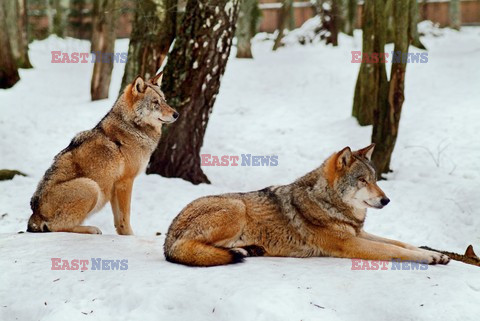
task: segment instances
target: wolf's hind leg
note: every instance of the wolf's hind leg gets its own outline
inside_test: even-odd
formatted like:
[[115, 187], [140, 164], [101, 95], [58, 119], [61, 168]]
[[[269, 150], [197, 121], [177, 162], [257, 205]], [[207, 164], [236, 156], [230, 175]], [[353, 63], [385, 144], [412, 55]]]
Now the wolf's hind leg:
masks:
[[78, 178], [73, 180], [57, 185], [49, 194], [44, 201], [46, 203], [42, 209], [54, 214], [46, 216], [45, 226], [48, 231], [55, 232], [67, 232], [91, 234], [102, 234], [99, 228], [92, 226], [79, 226], [93, 210], [98, 210], [102, 202], [102, 194], [99, 185], [93, 180], [86, 178]]
[[164, 247], [165, 256], [168, 261], [193, 266], [214, 266], [242, 262], [248, 251], [241, 249], [242, 244], [239, 240], [245, 226], [245, 205], [241, 200], [216, 197], [211, 197], [198, 200], [183, 211], [172, 224], [167, 235]]
[[197, 240], [177, 240], [170, 250], [165, 252], [166, 259], [170, 262], [184, 264], [190, 266], [198, 266], [205, 267], [223, 265], [243, 262], [245, 256], [240, 252], [233, 249], [229, 249], [211, 245]]

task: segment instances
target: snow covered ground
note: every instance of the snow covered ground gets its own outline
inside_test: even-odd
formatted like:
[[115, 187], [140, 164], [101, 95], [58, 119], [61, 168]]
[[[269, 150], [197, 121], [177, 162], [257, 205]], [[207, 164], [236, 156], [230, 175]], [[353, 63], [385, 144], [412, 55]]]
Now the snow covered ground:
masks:
[[[67, 145], [76, 132], [93, 127], [112, 106], [121, 82], [123, 64], [114, 67], [110, 99], [91, 103], [89, 93], [92, 64], [50, 64], [52, 50], [89, 52], [89, 42], [51, 38], [31, 45], [31, 59], [35, 69], [21, 71], [22, 80], [12, 89], [0, 91], [0, 168], [18, 169], [29, 175], [0, 183], [0, 320], [429, 320], [477, 320], [480, 313], [480, 277], [478, 268], [455, 262], [445, 266], [429, 266], [427, 270], [379, 271], [354, 271], [350, 260], [326, 258], [296, 259], [274, 258], [249, 258], [244, 264], [212, 268], [190, 268], [165, 262], [162, 251], [164, 237], [170, 222], [187, 203], [202, 195], [259, 189], [269, 185], [288, 183], [319, 165], [331, 153], [344, 147], [360, 148], [369, 144], [371, 127], [359, 127], [350, 115], [354, 88], [359, 65], [350, 63], [352, 50], [361, 50], [361, 34], [357, 32], [355, 38], [340, 36], [340, 47], [332, 48], [320, 43], [304, 46], [293, 44], [271, 53], [271, 41], [255, 41], [253, 60], [230, 59], [220, 92], [209, 123], [202, 152], [217, 155], [278, 155], [279, 165], [272, 167], [204, 167], [213, 185], [194, 186], [182, 180], [142, 175], [135, 182], [132, 205], [132, 226], [137, 236], [115, 236], [111, 209], [107, 207], [86, 222], [97, 226], [105, 233], [101, 236], [58, 233], [36, 234], [16, 234], [25, 230], [30, 211], [29, 200], [54, 155]], [[428, 34], [422, 40], [429, 49], [427, 64], [410, 64], [407, 68], [405, 101], [398, 140], [388, 181], [378, 183], [393, 201], [384, 210], [369, 212], [366, 231], [416, 244], [462, 253], [470, 243], [480, 250], [480, 107], [480, 28], [464, 28], [461, 32], [444, 30], [438, 38]], [[51, 258], [128, 260], [128, 269], [120, 271], [61, 271], [51, 270]], [[118, 40], [116, 51], [127, 51], [128, 40]]]

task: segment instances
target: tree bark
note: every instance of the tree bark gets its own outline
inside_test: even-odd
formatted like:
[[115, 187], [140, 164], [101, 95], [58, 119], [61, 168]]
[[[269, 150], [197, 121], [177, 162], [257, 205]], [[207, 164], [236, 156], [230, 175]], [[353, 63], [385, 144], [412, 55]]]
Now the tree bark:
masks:
[[[388, 82], [386, 72], [385, 62], [379, 56], [377, 62], [371, 61], [365, 61], [361, 63], [360, 69], [355, 89], [353, 108], [352, 115], [357, 118], [358, 123], [363, 126], [373, 124], [373, 117], [374, 111], [382, 107]], [[363, 18], [363, 36], [362, 53], [368, 57], [372, 57], [372, 53], [384, 54], [384, 50], [386, 34], [385, 28], [386, 24], [384, 0], [365, 0]]]
[[382, 174], [390, 172], [390, 162], [398, 134], [399, 123], [404, 99], [404, 88], [406, 68], [406, 60], [411, 39], [409, 36], [409, 5], [416, 5], [416, 1], [393, 1], [394, 27], [395, 32], [394, 51], [395, 55], [392, 59], [391, 76], [389, 84], [388, 95], [388, 102], [383, 105], [379, 105], [375, 112], [372, 136], [372, 141], [376, 146], [372, 159], [376, 167], [378, 176], [381, 177]]
[[292, 18], [291, 17], [293, 13], [293, 0], [283, 0], [282, 3], [282, 7], [280, 11], [279, 17], [278, 32], [277, 38], [275, 40], [273, 48], [274, 51], [283, 46], [282, 39], [283, 39], [285, 30], [289, 25]]
[[[68, 25], [69, 31], [67, 35], [74, 38], [83, 39], [91, 39], [91, 24], [89, 20], [91, 16], [91, 12], [88, 11], [89, 5], [89, 1], [85, 0], [71, 0], [69, 4]], [[53, 19], [54, 21], [53, 11], [49, 9], [50, 14], [49, 19], [50, 23], [49, 28], [49, 34], [53, 33]]]
[[26, 0], [10, 0], [5, 2], [5, 11], [7, 22], [7, 29], [9, 36], [10, 44], [13, 56], [19, 68], [32, 68], [28, 55], [28, 46], [27, 27], [26, 4]]
[[13, 86], [20, 78], [18, 72], [18, 67], [14, 57], [12, 53], [7, 25], [7, 16], [5, 10], [4, 2], [0, 2], [0, 68], [0, 88], [9, 88]]
[[48, 33], [47, 38], [48, 36], [48, 35], [52, 34], [53, 30], [53, 26], [54, 12], [52, 6], [52, 1], [50, 0], [45, 0], [45, 10], [48, 20], [48, 24], [47, 29], [48, 27]]
[[331, 44], [334, 46], [338, 46], [338, 35], [339, 31], [342, 27], [343, 22], [341, 18], [341, 13], [343, 9], [342, 2], [343, 1], [333, 0], [331, 2], [331, 15], [330, 13], [331, 21], [330, 34], [326, 39], [326, 44]]
[[450, 27], [457, 30], [460, 30], [461, 25], [460, 6], [460, 0], [450, 0], [449, 5], [449, 9]]
[[170, 55], [164, 72], [163, 89], [168, 99], [170, 105], [179, 111], [180, 117], [176, 122], [166, 128], [158, 146], [151, 158], [147, 170], [148, 174], [159, 174], [166, 177], [180, 177], [195, 184], [204, 183], [211, 183], [201, 169], [200, 151], [209, 117], [219, 90], [221, 78], [225, 70], [230, 51], [240, 4], [240, 0], [188, 0], [186, 10], [183, 21], [177, 35], [173, 50]]
[[357, 7], [357, 1], [355, 0], [347, 0], [347, 2], [345, 8], [345, 16], [343, 26], [343, 32], [348, 35], [353, 36], [353, 32], [355, 28], [356, 17]]
[[[62, 5], [62, 0], [53, 0], [53, 5], [55, 9], [55, 13], [52, 20], [53, 26], [53, 33], [57, 35], [59, 37], [63, 38], [65, 34], [66, 20], [65, 9]], [[95, 7], [97, 1], [93, 2]]]
[[98, 0], [94, 2], [93, 14], [91, 50], [95, 55], [95, 60], [91, 83], [91, 97], [92, 101], [108, 98], [109, 90], [115, 55], [114, 51], [116, 35], [115, 36], [116, 8], [116, 0]]
[[420, 40], [417, 27], [419, 19], [419, 13], [418, 4], [417, 0], [408, 0], [410, 1], [409, 8], [409, 33], [410, 43], [417, 48], [426, 50], [426, 48], [422, 42]]
[[251, 50], [251, 38], [255, 35], [257, 26], [258, 16], [258, 0], [243, 0], [240, 7], [239, 17], [238, 18], [236, 35], [237, 39], [237, 49], [236, 58], [253, 58]]
[[128, 57], [122, 81], [121, 92], [126, 85], [133, 81], [136, 76], [140, 75], [145, 79], [149, 79], [156, 75], [167, 55], [176, 33], [176, 17], [178, 0], [142, 0], [137, 3], [136, 13], [129, 45], [128, 53]]

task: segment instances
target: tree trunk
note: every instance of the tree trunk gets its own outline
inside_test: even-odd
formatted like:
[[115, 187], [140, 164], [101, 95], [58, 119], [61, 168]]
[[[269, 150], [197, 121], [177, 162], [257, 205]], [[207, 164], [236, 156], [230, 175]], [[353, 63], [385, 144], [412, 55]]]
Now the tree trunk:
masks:
[[116, 37], [115, 33], [116, 11], [116, 0], [98, 0], [94, 2], [93, 14], [91, 50], [95, 55], [95, 60], [91, 83], [91, 97], [92, 101], [108, 98], [111, 77], [115, 56], [114, 50]]
[[334, 46], [338, 46], [338, 34], [339, 30], [344, 30], [344, 23], [343, 19], [345, 15], [343, 0], [325, 0], [321, 1], [316, 1], [316, 8], [321, 21], [321, 27], [319, 28], [319, 32], [321, 35], [321, 39], [325, 40], [326, 44], [331, 44]]
[[[389, 44], [394, 42], [394, 27], [393, 6], [393, 1], [395, 0], [385, 0], [385, 9], [386, 29], [386, 44]], [[401, 0], [404, 1], [410, 1], [408, 0]]]
[[293, 9], [293, 0], [283, 0], [282, 3], [282, 7], [280, 11], [279, 17], [278, 30], [278, 34], [276, 39], [275, 40], [273, 48], [274, 51], [281, 47], [283, 45], [282, 41], [284, 34], [284, 32], [287, 27], [290, 24], [291, 18], [292, 20], [291, 16], [293, 12], [292, 7]]
[[[55, 9], [55, 13], [53, 17], [53, 33], [62, 38], [64, 37], [65, 33], [64, 31], [66, 27], [66, 20], [65, 9], [62, 5], [62, 0], [53, 0], [53, 4]], [[95, 6], [97, 1], [96, 0], [94, 5]]]
[[54, 11], [52, 7], [52, 1], [50, 0], [45, 0], [45, 6], [46, 12], [45, 10], [48, 20], [48, 35], [52, 34], [53, 30], [53, 23], [54, 15]]
[[240, 7], [239, 17], [238, 18], [236, 35], [237, 39], [237, 51], [236, 58], [253, 58], [251, 50], [251, 38], [255, 35], [256, 31], [256, 27], [258, 18], [258, 0], [243, 0]]
[[[361, 63], [360, 69], [355, 89], [353, 108], [352, 115], [357, 118], [358, 123], [363, 126], [373, 124], [374, 110], [380, 109], [383, 104], [388, 81], [387, 79], [385, 63], [379, 56], [377, 61], [365, 61]], [[384, 0], [365, 0], [363, 18], [363, 36], [362, 53], [371, 59], [373, 53], [384, 54], [384, 50], [386, 33], [385, 28], [386, 24]]]
[[409, 33], [410, 43], [417, 48], [426, 50], [426, 48], [420, 40], [417, 27], [419, 19], [418, 3], [417, 0], [408, 0], [410, 1], [409, 8]]
[[[67, 35], [78, 39], [91, 39], [91, 24], [90, 20], [91, 16], [91, 12], [88, 10], [90, 2], [89, 0], [71, 0], [69, 4], [68, 25], [69, 31]], [[54, 32], [53, 31], [53, 11], [50, 10], [51, 14], [49, 18], [50, 22], [50, 33]]]
[[7, 29], [9, 36], [10, 44], [13, 56], [19, 68], [32, 68], [28, 55], [27, 20], [25, 2], [25, 0], [10, 0], [5, 2], [5, 10], [7, 22]]
[[176, 33], [176, 17], [178, 0], [142, 0], [137, 3], [136, 13], [129, 45], [128, 53], [128, 57], [122, 81], [121, 92], [125, 86], [133, 81], [136, 76], [140, 75], [145, 79], [149, 79], [156, 75], [167, 55]]
[[331, 19], [331, 23], [330, 34], [326, 39], [326, 44], [331, 44], [334, 46], [338, 46], [338, 35], [339, 31], [342, 27], [343, 22], [341, 18], [341, 13], [343, 8], [342, 5], [342, 1], [335, 0], [331, 0], [331, 13], [330, 15]]
[[449, 9], [450, 27], [457, 30], [460, 30], [461, 23], [460, 8], [460, 0], [450, 0], [449, 5]]
[[390, 161], [398, 134], [399, 123], [404, 99], [404, 88], [406, 68], [406, 62], [409, 46], [411, 40], [409, 36], [409, 5], [416, 5], [416, 0], [413, 1], [394, 1], [393, 6], [395, 36], [394, 47], [394, 57], [392, 57], [392, 62], [391, 75], [388, 92], [388, 102], [376, 109], [372, 137], [372, 141], [376, 146], [372, 159], [376, 167], [378, 176], [390, 172]]
[[173, 50], [170, 55], [164, 72], [163, 89], [168, 99], [170, 105], [178, 110], [180, 114], [179, 120], [165, 129], [159, 144], [152, 156], [147, 171], [148, 175], [153, 173], [168, 177], [179, 177], [196, 184], [210, 182], [201, 169], [200, 151], [209, 117], [219, 90], [221, 78], [225, 70], [230, 51], [240, 4], [240, 0], [188, 0], [186, 10], [183, 21], [177, 35]]
[[11, 50], [9, 35], [7, 27], [7, 16], [5, 10], [4, 2], [0, 2], [0, 68], [0, 88], [9, 88], [13, 86], [20, 78], [18, 73], [18, 69], [17, 64]]
[[343, 32], [348, 35], [353, 36], [353, 32], [355, 28], [356, 17], [357, 7], [357, 1], [355, 0], [346, 0], [347, 2], [345, 8], [345, 16], [343, 26]]

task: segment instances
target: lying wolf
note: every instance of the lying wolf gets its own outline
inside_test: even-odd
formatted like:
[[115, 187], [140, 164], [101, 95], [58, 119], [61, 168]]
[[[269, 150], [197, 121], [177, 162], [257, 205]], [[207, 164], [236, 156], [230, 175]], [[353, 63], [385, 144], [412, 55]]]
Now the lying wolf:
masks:
[[371, 156], [374, 148], [373, 144], [365, 148], [354, 152], [347, 147], [327, 159], [320, 167], [289, 185], [269, 187], [256, 192], [228, 194], [200, 198], [187, 205], [175, 219], [169, 228], [164, 247], [165, 256], [168, 261], [193, 266], [213, 266], [241, 262], [245, 256], [313, 257], [322, 256], [376, 260], [390, 260], [394, 259], [422, 261], [431, 264], [447, 264], [449, 260], [448, 256], [435, 252], [421, 249], [405, 243], [380, 237], [367, 233], [363, 229], [367, 208], [382, 208], [389, 203], [389, 199], [376, 183], [376, 174], [371, 162]]
[[127, 86], [110, 111], [93, 129], [79, 133], [64, 150], [56, 156], [52, 165], [45, 174], [31, 200], [31, 208], [33, 212], [28, 223], [27, 232], [70, 232], [96, 234], [101, 234], [100, 230], [93, 226], [80, 226], [86, 217], [99, 210], [110, 200], [114, 216], [114, 223], [118, 234], [127, 235], [133, 234], [130, 223], [130, 207], [131, 195], [134, 178], [144, 170], [161, 136], [162, 124], [175, 122], [179, 114], [166, 103], [164, 94], [160, 89], [162, 73], [147, 82], [139, 77]]

